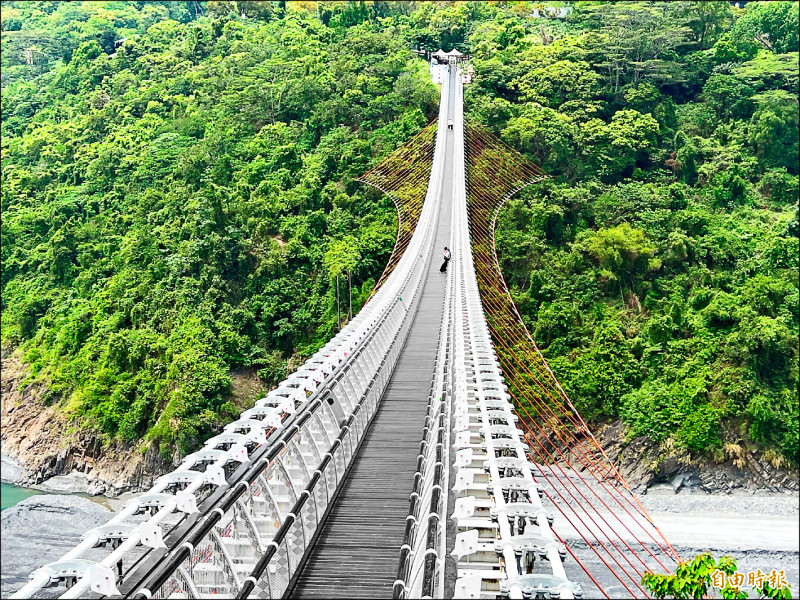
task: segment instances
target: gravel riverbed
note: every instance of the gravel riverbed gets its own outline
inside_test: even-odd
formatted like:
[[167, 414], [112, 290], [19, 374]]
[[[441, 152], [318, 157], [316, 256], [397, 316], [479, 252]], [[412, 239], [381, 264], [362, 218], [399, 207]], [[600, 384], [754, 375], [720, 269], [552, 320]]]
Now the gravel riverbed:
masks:
[[[648, 495], [639, 498], [655, 523], [681, 558], [686, 559], [709, 550], [717, 558], [727, 554], [736, 559], [739, 574], [760, 570], [765, 573], [782, 569], [796, 599], [800, 590], [800, 501], [797, 496], [777, 495], [722, 496], [689, 494]], [[560, 514], [556, 514], [556, 528], [579, 559], [608, 594], [615, 598], [631, 597], [625, 585], [638, 595], [638, 591], [630, 580], [619, 581], [579, 536], [575, 530], [561, 524]], [[572, 558], [568, 557], [565, 566], [568, 576], [580, 582], [584, 591], [584, 598], [602, 597], [596, 586]], [[759, 597], [749, 588], [745, 588], [753, 599]], [[650, 550], [656, 550], [655, 544], [649, 544]], [[611, 562], [607, 555], [603, 554], [604, 560]], [[620, 559], [627, 570], [630, 566]]]

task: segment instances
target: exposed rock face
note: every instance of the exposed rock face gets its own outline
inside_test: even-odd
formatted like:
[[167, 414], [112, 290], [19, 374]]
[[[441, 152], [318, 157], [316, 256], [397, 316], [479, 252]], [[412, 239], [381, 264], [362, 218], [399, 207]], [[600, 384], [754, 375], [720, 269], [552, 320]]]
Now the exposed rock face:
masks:
[[620, 420], [596, 427], [593, 434], [634, 490], [640, 493], [657, 484], [669, 484], [676, 494], [685, 489], [713, 494], [786, 493], [797, 495], [800, 488], [797, 471], [776, 468], [766, 460], [760, 452], [737, 447], [737, 454], [718, 464], [705, 457], [698, 457], [660, 446], [648, 438], [640, 437], [626, 443], [624, 425]]
[[[79, 542], [83, 533], [106, 522], [112, 516], [112, 512], [97, 503], [82, 497], [54, 495], [37, 495], [25, 499], [16, 505], [3, 511], [0, 520], [1, 539], [0, 554], [2, 594], [6, 597], [25, 584], [28, 574], [34, 570], [58, 559]], [[57, 589], [63, 594], [64, 587]]]
[[[128, 491], [144, 491], [151, 486], [155, 478], [173, 469], [175, 465], [164, 461], [151, 448], [143, 454], [134, 448], [120, 444], [105, 448], [98, 438], [86, 433], [69, 433], [74, 427], [54, 405], [48, 405], [42, 400], [47, 390], [35, 384], [22, 390], [20, 384], [26, 376], [25, 368], [15, 354], [2, 357], [2, 449], [4, 457], [2, 472], [4, 480], [50, 492], [101, 494], [113, 497]], [[619, 420], [592, 428], [595, 437], [634, 490], [641, 494], [654, 485], [670, 485], [675, 493], [687, 490], [698, 490], [708, 493], [732, 494], [789, 492], [796, 495], [800, 487], [797, 471], [775, 468], [758, 452], [741, 448], [739, 455], [721, 463], [660, 447], [644, 436], [626, 442], [624, 424]], [[245, 409], [265, 390], [253, 372], [231, 372], [234, 399]]]
[[156, 452], [149, 450], [143, 454], [134, 448], [120, 444], [105, 448], [98, 438], [86, 433], [70, 433], [76, 427], [53, 405], [47, 405], [42, 399], [46, 390], [41, 386], [35, 384], [22, 389], [20, 384], [26, 375], [25, 368], [15, 355], [2, 357], [2, 449], [4, 454], [21, 464], [25, 469], [23, 473], [13, 472], [15, 479], [6, 474], [7, 465], [14, 464], [4, 460], [3, 469], [5, 479], [22, 485], [60, 493], [72, 493], [79, 492], [115, 496], [126, 491], [142, 491], [148, 489], [156, 477], [171, 470], [173, 466], [160, 458]]

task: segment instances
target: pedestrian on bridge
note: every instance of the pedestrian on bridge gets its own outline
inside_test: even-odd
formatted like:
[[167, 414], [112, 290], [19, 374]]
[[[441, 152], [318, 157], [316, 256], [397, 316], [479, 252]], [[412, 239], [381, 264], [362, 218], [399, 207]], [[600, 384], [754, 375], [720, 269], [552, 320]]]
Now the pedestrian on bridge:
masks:
[[440, 271], [441, 273], [445, 273], [447, 271], [447, 267], [450, 259], [451, 259], [451, 254], [450, 250], [446, 247], [444, 247], [444, 251], [443, 258], [444, 256], [444, 261], [441, 267], [440, 266]]

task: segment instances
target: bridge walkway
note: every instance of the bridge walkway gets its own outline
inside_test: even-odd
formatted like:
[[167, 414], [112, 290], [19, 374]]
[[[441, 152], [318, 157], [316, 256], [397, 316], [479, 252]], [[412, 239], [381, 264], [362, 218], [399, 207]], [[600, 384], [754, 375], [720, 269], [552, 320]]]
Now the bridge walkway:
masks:
[[[294, 598], [391, 598], [409, 509], [409, 502], [425, 420], [444, 302], [446, 276], [439, 272], [441, 252], [449, 244], [453, 193], [453, 131], [447, 130], [444, 169], [432, 265], [426, 277], [417, 313], [391, 380], [340, 493], [289, 595]], [[448, 101], [448, 118], [453, 118], [455, 85], [451, 85]]]

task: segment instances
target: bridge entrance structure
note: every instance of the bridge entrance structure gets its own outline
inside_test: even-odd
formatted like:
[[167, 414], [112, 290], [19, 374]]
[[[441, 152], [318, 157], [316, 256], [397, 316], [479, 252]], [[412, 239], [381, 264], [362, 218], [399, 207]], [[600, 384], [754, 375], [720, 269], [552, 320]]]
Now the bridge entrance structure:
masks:
[[[640, 575], [677, 559], [590, 433], [555, 380], [514, 310], [494, 256], [494, 219], [506, 198], [546, 175], [484, 131], [464, 124], [462, 76], [452, 64], [442, 86], [439, 120], [362, 179], [390, 195], [400, 214], [397, 244], [373, 297], [342, 331], [281, 384], [140, 497], [132, 499], [109, 523], [86, 533], [81, 543], [58, 561], [33, 572], [27, 585], [12, 597], [30, 597], [45, 587], [66, 583], [62, 598], [102, 597], [165, 598], [392, 597], [479, 598], [582, 597], [583, 585], [591, 594], [643, 596]], [[439, 260], [446, 245], [454, 256], [446, 273], [439, 273]], [[556, 524], [553, 511], [565, 520]]]

